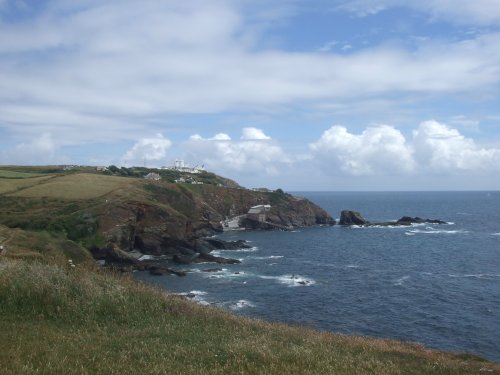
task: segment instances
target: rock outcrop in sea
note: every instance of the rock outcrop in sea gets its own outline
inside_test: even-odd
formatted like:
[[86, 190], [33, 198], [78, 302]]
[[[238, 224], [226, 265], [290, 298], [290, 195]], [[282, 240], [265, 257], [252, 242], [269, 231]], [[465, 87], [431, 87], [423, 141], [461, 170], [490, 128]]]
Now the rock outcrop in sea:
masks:
[[347, 210], [343, 210], [340, 217], [339, 224], [345, 226], [353, 226], [353, 225], [366, 227], [381, 226], [409, 226], [413, 224], [447, 224], [447, 222], [437, 219], [424, 219], [417, 217], [404, 216], [396, 221], [376, 222], [371, 222], [365, 219], [359, 212]]

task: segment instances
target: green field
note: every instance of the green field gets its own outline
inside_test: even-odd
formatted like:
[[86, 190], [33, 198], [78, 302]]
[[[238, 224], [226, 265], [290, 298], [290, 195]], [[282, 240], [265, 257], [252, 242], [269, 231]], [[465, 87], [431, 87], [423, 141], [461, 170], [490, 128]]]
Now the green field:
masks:
[[21, 172], [9, 170], [4, 170], [0, 169], [0, 179], [4, 178], [13, 179], [19, 179], [37, 177], [41, 176], [43, 174], [37, 173], [33, 173]]

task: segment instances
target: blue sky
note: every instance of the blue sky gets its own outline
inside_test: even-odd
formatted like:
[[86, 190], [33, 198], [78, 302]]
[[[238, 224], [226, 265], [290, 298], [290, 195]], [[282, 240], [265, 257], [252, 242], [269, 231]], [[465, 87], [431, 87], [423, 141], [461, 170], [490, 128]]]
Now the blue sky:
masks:
[[257, 0], [172, 1], [92, 0], [0, 0], [0, 164], [31, 164], [140, 165], [157, 166], [170, 165], [179, 157], [191, 165], [204, 164], [206, 168], [250, 186], [282, 187], [287, 190], [500, 190], [500, 0], [329, 0], [277, 0], [272, 2]]

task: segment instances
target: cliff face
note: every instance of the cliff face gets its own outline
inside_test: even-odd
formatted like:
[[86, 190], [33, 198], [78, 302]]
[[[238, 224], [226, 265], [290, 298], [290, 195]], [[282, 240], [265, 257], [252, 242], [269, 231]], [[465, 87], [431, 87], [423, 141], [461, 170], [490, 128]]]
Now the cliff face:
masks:
[[92, 173], [72, 173], [68, 174], [56, 174], [23, 180], [19, 183], [15, 180], [5, 182], [0, 192], [0, 223], [13, 228], [44, 230], [64, 235], [69, 239], [79, 242], [94, 250], [94, 254], [102, 254], [107, 248], [111, 254], [136, 250], [146, 254], [159, 255], [164, 254], [189, 256], [197, 253], [205, 254], [215, 247], [201, 238], [222, 231], [221, 221], [227, 218], [246, 214], [251, 206], [270, 205], [271, 209], [267, 214], [266, 225], [251, 223], [247, 227], [264, 229], [276, 227], [297, 227], [323, 224], [330, 225], [335, 222], [326, 212], [306, 199], [294, 197], [281, 191], [271, 192], [252, 191], [240, 187], [235, 183], [215, 175], [205, 174], [206, 183], [202, 185], [178, 184], [163, 180], [151, 181], [140, 178], [109, 176]]
[[272, 208], [268, 215], [268, 221], [280, 226], [297, 227], [320, 225], [332, 225], [336, 222], [322, 209], [306, 199], [294, 197], [288, 194], [273, 192], [258, 192], [241, 189], [228, 188], [206, 185], [176, 185], [157, 182], [145, 184], [144, 188], [149, 198], [146, 202], [129, 201], [118, 204], [111, 202], [100, 211], [99, 231], [109, 242], [117, 245], [126, 252], [136, 249], [146, 254], [176, 254], [189, 255], [200, 251], [204, 246], [200, 238], [222, 231], [221, 221], [226, 218], [247, 213], [250, 207], [260, 204], [270, 204]]

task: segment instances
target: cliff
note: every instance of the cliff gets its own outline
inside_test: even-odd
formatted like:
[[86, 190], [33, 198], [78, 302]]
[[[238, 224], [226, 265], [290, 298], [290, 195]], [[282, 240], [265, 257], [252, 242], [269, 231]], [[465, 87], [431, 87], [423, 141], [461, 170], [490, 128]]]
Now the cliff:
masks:
[[201, 239], [222, 231], [221, 221], [229, 217], [246, 214], [251, 206], [269, 204], [271, 208], [267, 216], [267, 224], [279, 227], [297, 227], [317, 225], [331, 225], [336, 222], [322, 209], [306, 199], [295, 197], [280, 190], [273, 192], [254, 191], [242, 188], [233, 182], [230, 186], [221, 186], [222, 178], [213, 179], [218, 184], [178, 184], [163, 180], [153, 181], [138, 178], [113, 176], [91, 173], [72, 173], [68, 174], [51, 174], [15, 180], [0, 180], [0, 223], [8, 226], [62, 233], [72, 240], [78, 241], [93, 251], [96, 256], [127, 260], [125, 253], [135, 250], [149, 255], [191, 256], [198, 253], [205, 254], [217, 247]]

